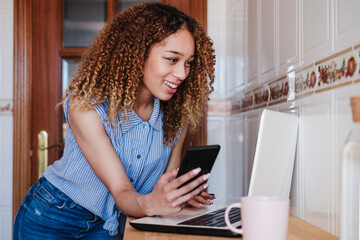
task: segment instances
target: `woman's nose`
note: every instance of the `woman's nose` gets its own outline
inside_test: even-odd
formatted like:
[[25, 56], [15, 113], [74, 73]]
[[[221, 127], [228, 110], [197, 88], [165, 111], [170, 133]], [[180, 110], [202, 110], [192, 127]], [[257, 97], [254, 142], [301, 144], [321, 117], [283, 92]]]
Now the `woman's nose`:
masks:
[[180, 80], [184, 80], [187, 77], [188, 73], [188, 69], [182, 64], [177, 64], [174, 69], [173, 71], [173, 75], [178, 79]]

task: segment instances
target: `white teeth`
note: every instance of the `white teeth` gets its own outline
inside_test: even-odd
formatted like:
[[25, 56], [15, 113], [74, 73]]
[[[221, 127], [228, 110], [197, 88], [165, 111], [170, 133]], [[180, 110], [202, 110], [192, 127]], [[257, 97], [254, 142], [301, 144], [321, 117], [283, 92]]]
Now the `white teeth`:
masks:
[[175, 88], [179, 87], [178, 86], [167, 81], [164, 81], [165, 84], [170, 87], [175, 89]]

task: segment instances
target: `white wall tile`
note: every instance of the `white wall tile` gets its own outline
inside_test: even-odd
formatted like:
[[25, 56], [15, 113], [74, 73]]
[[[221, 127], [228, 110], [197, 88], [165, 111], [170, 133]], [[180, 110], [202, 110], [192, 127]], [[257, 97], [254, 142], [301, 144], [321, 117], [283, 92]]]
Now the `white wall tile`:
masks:
[[214, 46], [216, 54], [214, 93], [212, 95], [212, 99], [220, 99], [228, 97], [235, 94], [243, 88], [244, 88], [245, 78], [245, 71], [243, 71], [245, 64], [245, 32], [246, 16], [245, 12], [246, 0], [228, 0], [224, 1], [208, 0], [208, 33], [214, 42]]
[[335, 22], [335, 34], [334, 32], [335, 38], [334, 40], [335, 44], [335, 50], [339, 50], [348, 47], [353, 44], [360, 44], [360, 15], [358, 11], [360, 8], [360, 1], [354, 0], [335, 0], [335, 18], [334, 16]]
[[212, 169], [210, 178], [209, 179], [209, 193], [216, 193], [216, 200], [218, 204], [224, 204], [228, 201], [227, 198], [226, 183], [227, 169], [228, 160], [227, 162], [226, 139], [226, 117], [214, 117], [212, 116], [207, 118], [207, 136], [208, 134], [207, 143], [208, 145], [215, 144], [219, 144], [221, 147], [221, 149], [216, 160]]
[[301, 155], [301, 162], [303, 162], [304, 170], [304, 219], [309, 222], [327, 231], [330, 231], [330, 220], [328, 217], [331, 210], [331, 201], [330, 197], [332, 193], [331, 176], [332, 165], [333, 159], [332, 150], [333, 128], [331, 115], [333, 114], [331, 105], [332, 101], [332, 96], [330, 92], [311, 96], [302, 101], [302, 111], [299, 124], [299, 138], [301, 143], [300, 147]]
[[258, 18], [258, 5], [256, 0], [247, 0], [247, 14], [248, 18], [247, 27], [247, 34], [248, 38], [247, 47], [247, 63], [245, 71], [247, 71], [248, 87], [252, 88], [258, 84], [258, 74], [259, 66], [258, 68], [259, 63], [258, 58], [259, 52], [258, 47], [259, 49], [258, 42], [258, 30], [259, 32], [257, 16]]
[[300, 31], [299, 27], [300, 21], [299, 12], [300, 14], [299, 5], [299, 0], [292, 1], [284, 0], [278, 0], [277, 22], [278, 28], [278, 44], [276, 48], [278, 49], [278, 66], [279, 64], [278, 77], [293, 70], [300, 66], [300, 39], [299, 35]]
[[276, 14], [275, 10], [276, 4], [276, 0], [260, 0], [260, 13], [258, 17], [260, 18], [259, 23], [260, 21], [260, 46], [259, 50], [260, 72], [260, 83], [262, 83], [273, 79], [277, 76], [277, 72], [276, 65], [277, 67], [276, 56]]
[[1, 0], [0, 3], [0, 10], [11, 10], [12, 12], [13, 6], [13, 0]]
[[12, 239], [12, 222], [13, 224], [12, 215], [12, 208], [10, 207], [1, 207], [0, 205], [0, 239], [3, 240], [8, 240]]
[[245, 114], [241, 113], [243, 114], [238, 114], [228, 117], [226, 127], [226, 141], [227, 139], [226, 147], [227, 155], [226, 153], [228, 163], [227, 166], [228, 169], [226, 177], [227, 185], [228, 198], [230, 202], [240, 201], [240, 197], [244, 195], [243, 184], [243, 177], [241, 173], [243, 172], [244, 161], [245, 143]]
[[244, 87], [245, 75], [243, 70], [245, 65], [245, 37], [244, 39], [245, 31], [246, 18], [245, 11], [245, 0], [226, 0], [226, 35], [227, 40], [226, 45], [227, 59], [226, 57], [227, 83], [227, 90], [226, 94], [229, 96], [233, 95]]
[[226, 60], [226, 41], [227, 43], [226, 34], [226, 1], [208, 0], [207, 5], [208, 9], [207, 16], [208, 16], [207, 23], [208, 29], [208, 33], [214, 43], [214, 47], [216, 54], [215, 77], [214, 87], [214, 91], [212, 94], [212, 99], [221, 98], [226, 98], [226, 81], [227, 77]]
[[311, 63], [311, 62], [330, 55], [332, 51], [332, 38], [333, 26], [332, 21], [333, 17], [332, 10], [332, 0], [302, 0], [302, 42], [303, 46], [302, 49], [303, 65], [307, 65]]
[[4, 206], [11, 207], [12, 203], [12, 166], [13, 160], [12, 162], [13, 155], [12, 146], [13, 130], [12, 132], [13, 126], [13, 120], [12, 116], [1, 116], [0, 119], [0, 178], [0, 193], [1, 191], [0, 200], [0, 206]]
[[13, 16], [12, 11], [0, 9], [0, 99], [12, 99], [13, 89], [13, 47]]

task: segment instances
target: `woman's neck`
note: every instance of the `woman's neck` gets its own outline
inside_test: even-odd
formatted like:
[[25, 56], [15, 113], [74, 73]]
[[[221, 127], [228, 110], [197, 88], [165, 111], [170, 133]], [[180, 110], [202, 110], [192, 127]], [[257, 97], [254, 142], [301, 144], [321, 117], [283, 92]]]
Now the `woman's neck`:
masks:
[[137, 97], [134, 105], [134, 109], [138, 116], [144, 121], [148, 121], [150, 118], [152, 114], [154, 106], [154, 96], [151, 94], [147, 93], [143, 91], [140, 91]]

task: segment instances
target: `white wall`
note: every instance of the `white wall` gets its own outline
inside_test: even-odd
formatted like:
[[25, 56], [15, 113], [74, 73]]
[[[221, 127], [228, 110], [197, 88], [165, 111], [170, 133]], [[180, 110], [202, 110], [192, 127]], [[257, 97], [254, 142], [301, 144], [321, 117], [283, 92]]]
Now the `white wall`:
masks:
[[0, 3], [0, 194], [0, 239], [11, 239], [12, 233], [12, 183], [13, 143], [12, 138], [13, 134], [12, 130], [13, 126], [13, 118], [12, 114], [13, 98], [13, 0], [1, 0]]
[[[356, 0], [228, 0], [222, 1], [208, 0], [208, 31], [215, 43], [215, 49], [218, 57], [215, 92], [209, 105], [208, 128], [208, 143], [219, 143], [224, 148], [214, 168], [210, 181], [210, 191], [216, 193], [220, 201], [228, 203], [239, 200], [241, 196], [246, 195], [251, 173], [260, 116], [262, 109], [267, 108], [299, 115], [299, 133], [291, 193], [291, 213], [335, 235], [339, 235], [339, 209], [341, 149], [352, 126], [351, 111], [349, 97], [355, 95], [360, 95], [360, 45], [360, 15], [355, 12], [360, 8], [360, 1]], [[352, 57], [356, 63], [356, 71], [350, 76], [348, 69]], [[312, 85], [309, 78], [313, 72], [316, 82]], [[290, 86], [289, 93], [284, 91], [285, 83]], [[327, 69], [327, 77], [321, 73]], [[232, 59], [243, 59], [233, 63]], [[229, 14], [234, 21], [229, 21]], [[271, 96], [267, 99], [266, 92]]]

